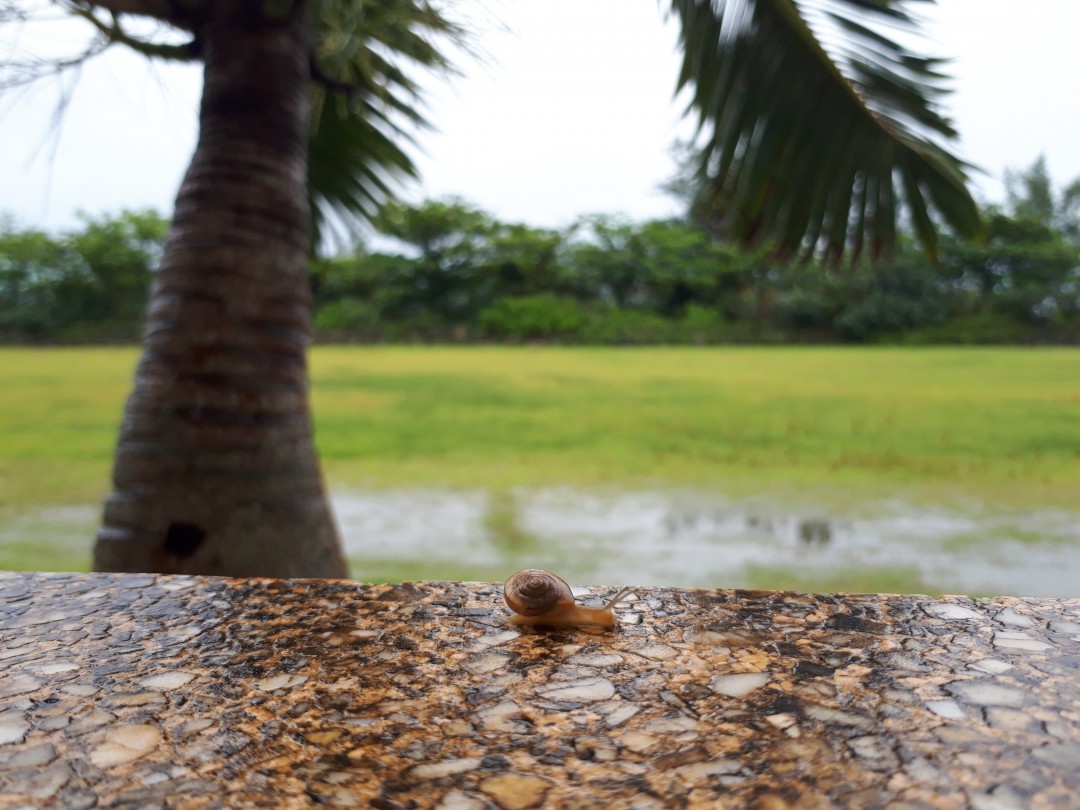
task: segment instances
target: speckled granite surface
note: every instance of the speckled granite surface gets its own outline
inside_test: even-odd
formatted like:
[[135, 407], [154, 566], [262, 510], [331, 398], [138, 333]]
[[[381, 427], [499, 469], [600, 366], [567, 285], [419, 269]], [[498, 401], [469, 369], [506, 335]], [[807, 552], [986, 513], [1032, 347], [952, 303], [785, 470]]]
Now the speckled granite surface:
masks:
[[980, 599], [866, 595], [835, 597], [766, 592], [646, 589], [621, 607], [617, 630], [524, 631], [504, 625], [498, 585], [441, 583], [369, 586], [337, 581], [224, 580], [137, 575], [0, 575], [0, 807], [288, 808], [327, 805], [385, 808], [920, 807], [999, 809], [1080, 806], [1080, 599]]

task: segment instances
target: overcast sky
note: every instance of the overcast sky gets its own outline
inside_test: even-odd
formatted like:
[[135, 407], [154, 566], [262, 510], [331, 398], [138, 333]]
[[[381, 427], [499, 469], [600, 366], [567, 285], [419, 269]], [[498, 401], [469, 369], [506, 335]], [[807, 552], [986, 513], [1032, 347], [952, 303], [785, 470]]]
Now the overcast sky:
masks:
[[[466, 75], [437, 88], [429, 114], [439, 131], [422, 137], [422, 185], [409, 189], [408, 198], [459, 194], [503, 219], [558, 227], [587, 212], [622, 212], [637, 219], [674, 213], [676, 204], [656, 190], [674, 168], [667, 151], [677, 134], [689, 132], [672, 95], [677, 69], [675, 24], [664, 24], [657, 0], [462, 0], [459, 4], [479, 25], [488, 63], [466, 65]], [[52, 121], [57, 95], [55, 82], [0, 98], [0, 211], [14, 213], [21, 224], [60, 229], [72, 225], [79, 208], [95, 214], [148, 205], [167, 214], [194, 144], [200, 75], [196, 67], [149, 66], [139, 57], [117, 48], [83, 69], [58, 137]], [[976, 178], [976, 192], [990, 201], [1002, 198], [1001, 175], [1004, 167], [1025, 167], [1043, 152], [1058, 183], [1080, 176], [1080, 55], [1074, 45], [1080, 26], [1080, 3], [1049, 0], [942, 0], [928, 12], [928, 51], [953, 58], [954, 92], [947, 105], [962, 134], [960, 154], [988, 172]], [[18, 47], [38, 50], [70, 43], [83, 34], [53, 25], [22, 30]], [[11, 58], [11, 26], [0, 32], [0, 59]]]

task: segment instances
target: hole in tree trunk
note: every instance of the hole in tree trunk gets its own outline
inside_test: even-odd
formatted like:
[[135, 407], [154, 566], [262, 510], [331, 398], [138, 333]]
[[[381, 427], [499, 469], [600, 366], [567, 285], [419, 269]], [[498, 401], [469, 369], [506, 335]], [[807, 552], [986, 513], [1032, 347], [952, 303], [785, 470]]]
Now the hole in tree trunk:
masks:
[[207, 532], [196, 524], [181, 522], [174, 522], [169, 525], [166, 535], [164, 545], [165, 551], [170, 554], [182, 558], [188, 557], [196, 552], [206, 538]]

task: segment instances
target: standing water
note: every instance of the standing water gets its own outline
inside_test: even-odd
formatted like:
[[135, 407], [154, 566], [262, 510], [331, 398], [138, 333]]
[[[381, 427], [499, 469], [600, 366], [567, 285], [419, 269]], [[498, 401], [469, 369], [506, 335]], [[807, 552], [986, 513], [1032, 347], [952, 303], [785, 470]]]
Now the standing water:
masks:
[[1071, 596], [1080, 594], [1080, 514], [1062, 510], [1006, 512], [971, 504], [962, 511], [891, 501], [864, 504], [849, 513], [833, 513], [757, 499], [733, 500], [712, 493], [672, 491], [592, 492], [564, 489], [507, 492], [410, 490], [337, 493], [333, 500], [355, 576], [362, 579], [498, 579], [521, 567], [548, 567], [575, 584], [618, 584], [788, 588], [806, 590], [843, 590]]

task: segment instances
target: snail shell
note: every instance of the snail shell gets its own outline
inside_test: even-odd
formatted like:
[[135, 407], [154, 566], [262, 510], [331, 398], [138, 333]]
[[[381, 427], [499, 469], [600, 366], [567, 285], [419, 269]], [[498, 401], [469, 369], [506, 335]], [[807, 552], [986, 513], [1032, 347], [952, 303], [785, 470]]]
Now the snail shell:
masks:
[[561, 577], [540, 569], [526, 569], [511, 576], [504, 585], [504, 599], [508, 606], [516, 613], [523, 616], [538, 616], [550, 612], [560, 601], [574, 604], [574, 598], [570, 587]]
[[504, 585], [504, 600], [515, 613], [506, 620], [511, 623], [523, 625], [540, 625], [556, 627], [590, 626], [612, 628], [615, 624], [615, 617], [612, 608], [630, 589], [624, 589], [600, 608], [584, 607], [576, 603], [569, 585], [561, 578], [549, 572], [538, 569], [526, 569], [511, 576]]

